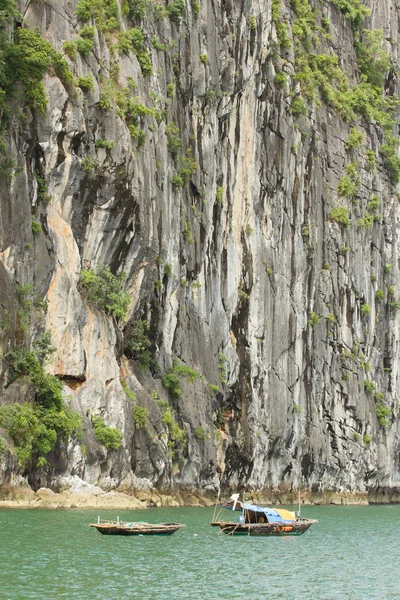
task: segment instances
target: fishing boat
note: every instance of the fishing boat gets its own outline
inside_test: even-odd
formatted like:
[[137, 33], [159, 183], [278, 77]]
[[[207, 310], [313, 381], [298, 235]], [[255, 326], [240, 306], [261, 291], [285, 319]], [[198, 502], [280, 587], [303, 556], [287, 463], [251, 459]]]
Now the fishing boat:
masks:
[[122, 522], [118, 516], [116, 521], [102, 520], [98, 517], [97, 523], [89, 524], [89, 527], [95, 527], [102, 535], [121, 535], [125, 536], [152, 535], [171, 535], [181, 528], [185, 527], [185, 524], [173, 523], [169, 523], [153, 524], [145, 522]]
[[237, 521], [213, 520], [210, 525], [220, 527], [220, 532], [229, 535], [272, 536], [298, 536], [303, 534], [310, 528], [312, 524], [318, 523], [318, 520], [301, 518], [299, 509], [298, 516], [293, 512], [286, 509], [261, 507], [249, 502], [241, 502], [239, 499], [239, 494], [233, 494], [229, 500], [222, 505], [222, 508], [234, 511], [241, 511]]

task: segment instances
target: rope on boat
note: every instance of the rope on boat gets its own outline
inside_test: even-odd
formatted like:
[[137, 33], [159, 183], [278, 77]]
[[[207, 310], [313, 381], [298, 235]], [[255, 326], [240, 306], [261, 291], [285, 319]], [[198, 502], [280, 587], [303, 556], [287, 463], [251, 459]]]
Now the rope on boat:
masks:
[[[216, 521], [216, 516], [217, 504], [219, 505], [220, 492], [220, 488], [219, 488], [217, 497], [214, 508], [213, 521]], [[218, 514], [219, 515], [221, 511], [221, 508]]]

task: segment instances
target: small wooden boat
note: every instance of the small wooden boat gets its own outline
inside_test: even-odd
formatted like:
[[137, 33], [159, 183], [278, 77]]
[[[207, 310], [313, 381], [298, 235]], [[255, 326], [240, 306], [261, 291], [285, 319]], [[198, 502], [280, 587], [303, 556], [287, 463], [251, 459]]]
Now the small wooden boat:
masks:
[[241, 512], [237, 521], [232, 521], [216, 520], [211, 522], [211, 525], [220, 527], [220, 532], [229, 535], [270, 536], [298, 536], [304, 534], [312, 525], [319, 522], [317, 520], [307, 519], [296, 517], [294, 512], [284, 509], [260, 507], [251, 503], [247, 503], [241, 502], [238, 498], [239, 494], [233, 494], [229, 501], [225, 502], [222, 507], [232, 511], [237, 510]]
[[117, 518], [117, 521], [100, 520], [98, 517], [98, 523], [89, 524], [89, 527], [95, 527], [102, 535], [121, 535], [125, 536], [142, 535], [171, 535], [181, 528], [185, 527], [185, 524], [173, 523], [169, 523], [153, 524], [145, 522], [124, 522]]

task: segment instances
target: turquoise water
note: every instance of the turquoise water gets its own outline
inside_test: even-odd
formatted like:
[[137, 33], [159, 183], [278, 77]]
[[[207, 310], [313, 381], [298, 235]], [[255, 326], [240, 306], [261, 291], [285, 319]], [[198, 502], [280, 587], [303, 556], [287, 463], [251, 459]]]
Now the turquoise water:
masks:
[[[303, 507], [301, 516], [320, 519], [301, 537], [271, 538], [229, 537], [218, 534], [219, 529], [208, 526], [213, 517], [213, 508], [149, 509], [145, 511], [117, 511], [120, 519], [159, 522], [175, 521], [188, 524], [185, 528], [168, 537], [126, 537], [104, 536], [86, 525], [97, 520], [98, 511], [78, 510], [24, 510], [0, 509], [0, 600], [54, 600], [64, 598], [70, 600], [104, 600], [129, 599], [152, 600], [279, 600], [397, 600], [400, 596], [400, 505], [362, 507]], [[101, 518], [116, 518], [116, 512], [100, 511]]]

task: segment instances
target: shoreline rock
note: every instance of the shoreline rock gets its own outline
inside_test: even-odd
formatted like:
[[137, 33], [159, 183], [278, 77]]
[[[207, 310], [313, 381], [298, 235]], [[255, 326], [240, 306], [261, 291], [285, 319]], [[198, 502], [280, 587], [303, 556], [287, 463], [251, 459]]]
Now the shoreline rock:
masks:
[[[99, 487], [88, 483], [77, 477], [68, 478], [65, 486], [56, 492], [48, 488], [41, 488], [35, 492], [27, 484], [16, 486], [0, 486], [0, 508], [35, 508], [54, 509], [71, 508], [136, 510], [152, 507], [211, 507], [229, 497], [231, 492], [227, 491], [218, 497], [207, 496], [197, 490], [160, 491], [155, 489], [143, 490], [106, 491]], [[345, 505], [366, 506], [372, 504], [387, 504], [400, 503], [400, 488], [381, 488], [367, 492], [347, 492], [327, 491], [315, 493], [307, 492], [302, 492], [300, 498], [301, 506], [320, 505]], [[297, 506], [299, 500], [297, 494], [289, 492], [283, 493], [277, 490], [258, 492], [249, 492], [245, 494], [245, 500], [261, 505], [277, 506], [282, 505]]]

